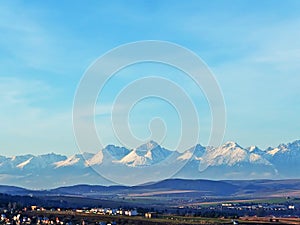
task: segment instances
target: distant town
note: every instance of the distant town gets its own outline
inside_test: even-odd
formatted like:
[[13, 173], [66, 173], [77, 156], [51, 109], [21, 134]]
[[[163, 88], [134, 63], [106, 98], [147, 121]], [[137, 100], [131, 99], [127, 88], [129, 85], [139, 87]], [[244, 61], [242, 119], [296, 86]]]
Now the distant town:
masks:
[[241, 203], [231, 202], [197, 206], [196, 205], [186, 206], [180, 206], [176, 209], [170, 210], [155, 210], [151, 211], [141, 208], [111, 208], [105, 207], [85, 208], [49, 208], [41, 206], [33, 205], [25, 207], [21, 207], [17, 202], [10, 202], [4, 207], [0, 209], [1, 213], [0, 224], [12, 225], [35, 224], [49, 224], [72, 225], [76, 225], [97, 224], [101, 225], [120, 224], [240, 224], [300, 224], [300, 203], [294, 204], [289, 203], [289, 198], [286, 203]]

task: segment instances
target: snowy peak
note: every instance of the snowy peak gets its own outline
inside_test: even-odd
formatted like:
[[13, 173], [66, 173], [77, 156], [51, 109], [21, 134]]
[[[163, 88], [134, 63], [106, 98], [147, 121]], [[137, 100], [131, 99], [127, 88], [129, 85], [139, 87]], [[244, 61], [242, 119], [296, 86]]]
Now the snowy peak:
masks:
[[56, 168], [67, 167], [71, 166], [84, 167], [86, 166], [86, 161], [90, 159], [90, 158], [94, 156], [93, 154], [89, 153], [85, 153], [81, 154], [76, 154], [67, 158], [67, 159], [60, 161], [54, 163], [55, 167]]
[[101, 150], [96, 154], [88, 160], [87, 159], [86, 165], [92, 166], [96, 165], [100, 165], [104, 162], [109, 163], [111, 163], [115, 161], [120, 160], [131, 152], [131, 151], [124, 147], [120, 147], [113, 145], [108, 145], [103, 149]]
[[300, 147], [300, 140], [297, 140], [291, 143], [278, 145], [280, 146], [277, 147], [285, 150], [289, 149], [287, 150], [294, 151], [299, 151]]
[[228, 142], [218, 148], [210, 148], [210, 151], [209, 151], [205, 154], [204, 159], [207, 161], [208, 165], [221, 165], [225, 164], [231, 166], [237, 163], [242, 161], [246, 161], [248, 156], [247, 151], [243, 149], [238, 145], [234, 142]]
[[197, 144], [197, 145], [187, 150], [178, 156], [177, 160], [201, 160], [201, 157], [205, 154], [206, 150], [206, 148], [199, 144]]
[[231, 141], [226, 142], [224, 145], [220, 146], [224, 149], [227, 148], [225, 149], [229, 149], [242, 148], [242, 147], [235, 142]]
[[151, 140], [150, 142], [149, 140], [149, 142], [142, 145], [136, 148], [137, 153], [138, 152], [142, 152], [147, 151], [154, 149], [158, 147], [161, 147], [156, 142]]
[[[266, 158], [277, 168], [286, 176], [288, 176], [285, 174], [292, 174], [291, 178], [294, 178], [298, 176], [298, 172], [300, 168], [300, 141], [298, 140], [291, 143], [285, 144], [281, 144], [277, 147], [272, 149], [273, 148], [268, 148], [266, 152]], [[290, 170], [291, 166], [294, 169]]]
[[120, 147], [112, 145], [107, 145], [109, 146], [106, 146], [104, 150], [108, 152], [114, 159], [119, 160], [121, 159], [128, 154], [129, 154], [130, 150], [124, 147]]
[[27, 160], [17, 165], [16, 167], [22, 169], [27, 165], [28, 165], [33, 158], [32, 156], [31, 158], [30, 158]]
[[273, 149], [269, 149], [267, 150], [267, 154], [271, 155], [272, 156], [273, 156], [279, 152], [280, 152], [280, 149], [279, 148], [275, 148]]
[[51, 154], [37, 155], [38, 156], [30, 155], [25, 155], [9, 157], [0, 157], [0, 171], [7, 171], [16, 169], [26, 171], [35, 171], [36, 169], [53, 168], [53, 164], [59, 161], [65, 160], [68, 157], [61, 155], [60, 155], [53, 153], [49, 153]]
[[16, 168], [20, 169], [24, 167], [25, 166], [30, 163], [32, 157], [34, 157], [33, 155], [29, 154], [27, 155], [15, 156], [9, 157], [5, 157], [1, 158], [0, 170], [5, 171], [7, 171], [12, 170]]
[[263, 151], [256, 146], [254, 145], [249, 147], [248, 146], [247, 150], [252, 153], [258, 153]]
[[103, 158], [104, 158], [103, 154], [103, 150], [101, 150], [90, 159], [86, 161], [86, 166], [90, 166], [99, 165], [103, 163]]
[[79, 162], [80, 158], [76, 157], [76, 155], [74, 155], [70, 157], [65, 160], [59, 161], [60, 162], [55, 162], [54, 164], [56, 168], [64, 167], [73, 165]]
[[151, 141], [149, 142], [138, 147], [138, 148], [134, 149], [127, 155], [118, 162], [120, 163], [128, 165], [126, 166], [137, 167], [150, 166], [158, 163], [166, 159], [171, 153], [171, 151], [163, 148], [155, 142]]
[[300, 140], [297, 140], [291, 143], [285, 144], [280, 144], [278, 147], [274, 148], [268, 148], [266, 152], [267, 152], [267, 154], [272, 156], [275, 157], [282, 157], [282, 155], [292, 156], [296, 156], [300, 157]]
[[197, 158], [201, 157], [205, 154], [206, 150], [207, 149], [203, 146], [199, 144], [195, 145], [197, 146], [191, 148], [188, 150], [186, 151], [188, 152], [192, 152], [194, 157]]
[[208, 167], [219, 166], [223, 166], [232, 167], [241, 165], [252, 164], [270, 165], [270, 162], [264, 158], [261, 154], [255, 152], [254, 151], [253, 147], [251, 150], [245, 149], [236, 143], [231, 141], [227, 142], [223, 145], [217, 148], [211, 147], [207, 148], [207, 150], [202, 158], [202, 164], [200, 164], [200, 167], [202, 171], [208, 168]]
[[64, 160], [68, 157], [65, 156], [53, 153], [48, 154], [40, 155], [39, 155], [35, 157], [34, 156], [30, 162], [30, 164], [26, 165], [26, 168], [31, 169], [35, 169], [36, 167], [43, 168], [52, 168], [54, 163], [60, 161]]
[[26, 161], [31, 158], [34, 157], [33, 155], [29, 154], [25, 155], [15, 156], [12, 156], [10, 159], [10, 161], [11, 163], [16, 165], [25, 161]]

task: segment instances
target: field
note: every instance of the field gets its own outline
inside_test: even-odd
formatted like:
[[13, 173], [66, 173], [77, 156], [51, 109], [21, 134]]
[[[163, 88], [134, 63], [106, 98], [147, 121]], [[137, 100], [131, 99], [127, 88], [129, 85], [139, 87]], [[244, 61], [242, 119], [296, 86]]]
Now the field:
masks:
[[246, 223], [244, 222], [256, 224], [259, 223], [263, 223], [268, 224], [272, 223], [279, 224], [300, 224], [300, 218], [282, 218], [264, 217], [242, 217], [238, 220], [242, 223]]
[[[81, 213], [70, 211], [55, 211], [33, 212], [32, 211], [27, 213], [28, 216], [46, 216], [50, 218], [54, 218], [58, 217], [62, 221], [71, 221], [76, 224], [77, 223], [81, 223], [84, 221], [89, 224], [94, 224], [98, 223], [102, 221], [107, 222], [112, 222], [114, 221], [118, 224], [124, 225], [128, 224], [137, 225], [151, 225], [158, 224], [156, 225], [179, 224], [233, 224], [233, 220], [224, 218], [207, 218], [199, 217], [185, 216], [165, 215], [158, 218], [153, 218], [149, 219], [142, 216], [129, 217], [127, 216], [115, 216], [103, 215], [88, 213]], [[300, 224], [300, 218], [283, 218], [261, 217], [242, 217], [236, 221], [240, 224], [271, 224]]]

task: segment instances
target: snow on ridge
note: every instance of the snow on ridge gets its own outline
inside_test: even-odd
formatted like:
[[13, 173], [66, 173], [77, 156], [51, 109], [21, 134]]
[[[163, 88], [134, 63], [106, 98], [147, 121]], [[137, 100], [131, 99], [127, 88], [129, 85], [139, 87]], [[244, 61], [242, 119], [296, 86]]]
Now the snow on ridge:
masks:
[[31, 158], [30, 158], [27, 160], [17, 165], [16, 167], [22, 169], [27, 165], [30, 163], [33, 158], [32, 156]]
[[[56, 169], [61, 169], [69, 167], [77, 171], [81, 171], [90, 166], [99, 165], [106, 162], [109, 166], [112, 162], [117, 169], [119, 163], [121, 168], [130, 167], [146, 167], [154, 165], [164, 161], [170, 163], [187, 163], [188, 172], [184, 173], [188, 175], [193, 173], [193, 176], [200, 171], [204, 173], [206, 169], [213, 168], [214, 173], [222, 175], [225, 169], [231, 172], [238, 168], [242, 168], [246, 170], [260, 174], [265, 172], [272, 173], [272, 169], [279, 170], [278, 174], [282, 173], [282, 169], [291, 163], [297, 167], [297, 162], [300, 162], [300, 141], [296, 141], [288, 144], [282, 144], [275, 148], [269, 148], [266, 150], [262, 150], [255, 146], [245, 148], [232, 141], [227, 142], [218, 147], [204, 146], [198, 145], [183, 152], [173, 152], [160, 146], [153, 140], [134, 149], [130, 150], [126, 148], [112, 145], [109, 145], [102, 149], [97, 154], [86, 153], [79, 154], [68, 157], [52, 153], [38, 156], [28, 155], [24, 155], [12, 157], [1, 157], [0, 168], [3, 174], [12, 172], [17, 168], [22, 169], [17, 172], [22, 173], [26, 171], [45, 171], [55, 174]], [[287, 170], [286, 174], [291, 173]], [[219, 172], [218, 168], [222, 168]], [[176, 153], [174, 156], [172, 153]]]
[[193, 153], [189, 151], [185, 151], [187, 152], [183, 152], [183, 154], [182, 154], [178, 157], [176, 158], [179, 160], [189, 160], [193, 155]]
[[267, 151], [267, 154], [274, 156], [276, 154], [281, 150], [278, 148], [274, 148], [274, 149]]
[[255, 153], [251, 153], [249, 158], [249, 162], [257, 164], [272, 165], [268, 160], [262, 157], [262, 156]]
[[101, 150], [90, 159], [86, 161], [86, 165], [89, 166], [98, 165], [102, 164], [104, 156], [103, 155], [103, 151]]
[[171, 153], [171, 151], [163, 148], [155, 142], [151, 141], [147, 143], [140, 146], [135, 149], [134, 149], [128, 154], [118, 161], [118, 163], [124, 164], [131, 167], [137, 167], [150, 166], [154, 164], [158, 163], [166, 159]]
[[65, 160], [57, 162], [54, 163], [56, 169], [57, 168], [63, 167], [70, 166], [74, 165], [80, 161], [80, 158], [78, 157], [75, 156], [77, 155], [74, 155], [70, 157]]

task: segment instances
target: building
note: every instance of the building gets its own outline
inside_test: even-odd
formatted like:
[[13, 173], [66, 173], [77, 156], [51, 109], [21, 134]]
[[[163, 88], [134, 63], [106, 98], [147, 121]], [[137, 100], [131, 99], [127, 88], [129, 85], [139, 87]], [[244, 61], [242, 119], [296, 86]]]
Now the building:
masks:
[[157, 213], [155, 212], [148, 212], [146, 213], [145, 214], [145, 218], [149, 218], [149, 219], [153, 218], [157, 218]]

